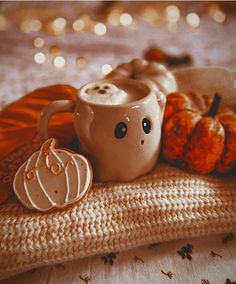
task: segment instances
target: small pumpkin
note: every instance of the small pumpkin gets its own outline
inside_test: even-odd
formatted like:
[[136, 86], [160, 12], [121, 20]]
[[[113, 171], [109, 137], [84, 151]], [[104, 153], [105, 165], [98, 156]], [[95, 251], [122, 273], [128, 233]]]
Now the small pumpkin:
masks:
[[190, 64], [193, 62], [192, 58], [189, 54], [185, 54], [173, 55], [168, 53], [161, 49], [157, 47], [150, 47], [149, 49], [145, 51], [144, 56], [145, 59], [149, 61], [157, 62], [165, 64], [169, 67], [173, 66]]
[[14, 190], [18, 198], [25, 207], [31, 209], [35, 209], [39, 211], [47, 211], [53, 208], [62, 208], [81, 199], [89, 189], [92, 179], [92, 172], [88, 161], [82, 156], [78, 154], [74, 154], [68, 151], [61, 149], [54, 149], [56, 141], [55, 139], [48, 139], [42, 146], [40, 150], [31, 155], [31, 157], [20, 167], [15, 176], [13, 183]]
[[149, 62], [143, 59], [134, 59], [127, 63], [123, 63], [119, 65], [105, 77], [107, 78], [125, 78], [141, 80], [148, 82], [155, 85], [158, 89], [160, 91], [165, 95], [169, 93], [177, 91], [177, 84], [175, 78], [171, 72], [167, 70], [165, 66], [161, 64], [153, 62]]
[[162, 140], [162, 153], [164, 158], [173, 164], [183, 167], [201, 174], [206, 174], [215, 171], [221, 173], [227, 173], [235, 171], [236, 167], [236, 113], [232, 110], [220, 107], [221, 97], [217, 94], [214, 96], [203, 96], [191, 93], [187, 94], [176, 92], [168, 95], [164, 116]]

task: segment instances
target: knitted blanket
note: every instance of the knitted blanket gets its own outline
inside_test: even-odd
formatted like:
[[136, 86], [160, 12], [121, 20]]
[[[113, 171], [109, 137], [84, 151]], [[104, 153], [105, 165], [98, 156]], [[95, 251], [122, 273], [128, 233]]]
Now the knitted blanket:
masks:
[[95, 184], [90, 192], [82, 202], [64, 210], [43, 214], [24, 209], [18, 202], [12, 201], [0, 207], [0, 278], [4, 278], [24, 271], [39, 266], [61, 262], [100, 253], [122, 250], [155, 242], [160, 242], [183, 238], [195, 237], [209, 234], [226, 232], [236, 230], [236, 181], [234, 177], [220, 178], [213, 176], [202, 176], [188, 173], [159, 162], [154, 170], [148, 175], [129, 183], [105, 183]]

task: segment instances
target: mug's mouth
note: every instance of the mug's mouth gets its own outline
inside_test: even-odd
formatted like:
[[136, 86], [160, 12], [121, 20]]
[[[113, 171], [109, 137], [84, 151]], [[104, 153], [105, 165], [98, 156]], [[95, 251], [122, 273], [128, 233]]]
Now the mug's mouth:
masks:
[[[153, 95], [154, 95], [152, 91], [148, 85], [145, 82], [137, 80], [130, 79], [126, 79], [122, 78], [123, 79], [108, 79], [102, 80], [95, 82], [90, 83], [83, 86], [78, 90], [78, 94], [77, 95], [80, 100], [89, 105], [107, 108], [122, 108], [127, 107], [136, 108], [140, 106], [140, 104], [146, 104], [148, 98], [150, 100]], [[132, 101], [124, 102], [117, 104], [110, 104], [93, 102], [88, 100], [84, 99], [83, 95], [86, 91], [86, 90], [90, 85], [99, 84], [101, 83], [108, 83], [113, 84], [118, 88], [122, 90], [127, 91], [126, 90], [125, 86], [123, 89], [123, 85], [128, 84], [126, 85], [131, 86], [135, 84], [135, 88], [139, 90], [140, 93], [142, 90], [142, 95], [138, 98]]]

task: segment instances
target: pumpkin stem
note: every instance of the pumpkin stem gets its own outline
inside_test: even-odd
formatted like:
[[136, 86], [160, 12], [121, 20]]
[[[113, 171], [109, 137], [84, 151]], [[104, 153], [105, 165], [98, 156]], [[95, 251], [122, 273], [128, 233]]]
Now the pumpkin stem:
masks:
[[209, 116], [214, 117], [217, 113], [221, 100], [221, 98], [219, 94], [217, 92], [214, 97], [213, 101], [209, 109], [205, 115], [205, 116]]

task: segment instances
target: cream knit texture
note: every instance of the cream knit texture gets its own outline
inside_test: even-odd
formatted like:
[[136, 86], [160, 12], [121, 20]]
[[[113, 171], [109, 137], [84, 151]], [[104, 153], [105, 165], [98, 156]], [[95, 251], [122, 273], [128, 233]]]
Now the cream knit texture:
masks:
[[191, 174], [179, 169], [174, 168], [163, 163], [159, 163], [151, 173], [130, 183], [105, 183], [95, 184], [87, 196], [79, 203], [64, 210], [47, 213], [40, 213], [24, 209], [18, 202], [13, 201], [0, 207], [0, 278], [5, 278], [35, 267], [61, 262], [96, 254], [122, 250], [155, 242], [161, 242], [176, 239], [195, 237], [208, 234], [228, 232], [236, 230], [236, 177], [224, 178]]

